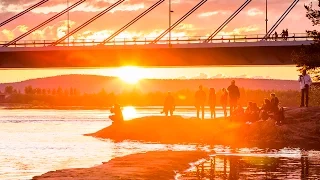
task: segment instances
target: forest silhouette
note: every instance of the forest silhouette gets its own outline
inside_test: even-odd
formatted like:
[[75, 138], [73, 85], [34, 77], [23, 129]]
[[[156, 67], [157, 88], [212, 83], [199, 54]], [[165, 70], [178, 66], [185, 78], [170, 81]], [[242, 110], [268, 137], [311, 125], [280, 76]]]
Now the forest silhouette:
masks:
[[[12, 86], [6, 86], [4, 93], [8, 96], [2, 103], [15, 104], [29, 104], [35, 106], [51, 107], [58, 106], [82, 106], [87, 107], [91, 106], [98, 107], [111, 107], [115, 102], [119, 103], [123, 106], [162, 106], [167, 93], [159, 91], [144, 93], [137, 89], [133, 89], [129, 91], [124, 91], [121, 93], [107, 93], [105, 89], [101, 89], [99, 92], [93, 93], [83, 93], [79, 90], [74, 88], [63, 89], [60, 87], [52, 89], [33, 88], [32, 86], [26, 86], [23, 92], [17, 90]], [[276, 91], [266, 90], [253, 90], [240, 88], [240, 92], [241, 96], [240, 100], [240, 104], [245, 107], [248, 101], [256, 102], [260, 106], [265, 98], [269, 98], [270, 93], [275, 93], [280, 100], [282, 106], [290, 107], [291, 106], [296, 106], [299, 104], [300, 92], [292, 90], [280, 90]], [[194, 100], [195, 90], [185, 89], [180, 89], [182, 90], [172, 92], [177, 106], [194, 106]], [[319, 105], [319, 91], [313, 86], [310, 99], [313, 99], [310, 105]], [[217, 106], [220, 106], [220, 102], [221, 90], [217, 90], [216, 94], [218, 98], [217, 102]], [[209, 89], [206, 86], [204, 90], [208, 96]]]
[[[14, 83], [0, 84], [1, 94], [5, 94], [5, 99], [2, 99], [2, 104], [11, 105], [30, 105], [27, 107], [41, 107], [52, 108], [60, 106], [99, 107], [97, 108], [110, 107], [115, 103], [119, 103], [123, 106], [162, 106], [168, 91], [171, 91], [175, 99], [176, 106], [194, 106], [195, 95], [198, 85], [202, 84], [208, 98], [209, 92], [209, 88], [216, 88], [217, 100], [216, 106], [220, 106], [221, 89], [229, 85], [231, 79], [173, 80], [144, 80], [138, 84], [134, 85], [126, 85], [117, 78], [111, 77], [84, 75], [66, 75], [25, 81]], [[236, 79], [236, 84], [239, 85], [241, 97], [239, 102], [244, 108], [249, 101], [255, 102], [260, 106], [263, 102], [264, 98], [269, 98], [271, 93], [275, 93], [280, 100], [282, 106], [290, 107], [299, 105], [300, 91], [296, 88], [297, 82], [293, 81], [276, 80]], [[314, 85], [311, 91], [311, 105], [319, 105], [319, 92]]]

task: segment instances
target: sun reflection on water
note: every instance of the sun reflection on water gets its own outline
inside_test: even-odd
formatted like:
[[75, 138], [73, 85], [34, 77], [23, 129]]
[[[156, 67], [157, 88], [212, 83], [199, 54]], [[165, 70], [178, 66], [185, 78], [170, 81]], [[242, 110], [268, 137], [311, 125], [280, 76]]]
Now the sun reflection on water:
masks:
[[122, 108], [124, 109], [122, 110], [123, 114], [124, 120], [129, 121], [127, 120], [131, 120], [138, 117], [136, 109], [132, 106], [127, 106]]

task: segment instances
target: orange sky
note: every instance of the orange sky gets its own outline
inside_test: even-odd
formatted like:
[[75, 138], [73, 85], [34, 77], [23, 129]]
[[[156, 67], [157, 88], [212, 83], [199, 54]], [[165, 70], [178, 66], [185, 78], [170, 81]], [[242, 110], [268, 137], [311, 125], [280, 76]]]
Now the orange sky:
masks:
[[[224, 22], [245, 0], [209, 0], [174, 30], [173, 36], [184, 36], [188, 35], [199, 36], [205, 36], [210, 34]], [[125, 2], [100, 18], [73, 36], [74, 39], [103, 39], [109, 36], [113, 32], [121, 27], [138, 15], [158, 0], [126, 0]], [[10, 40], [44, 21], [65, 8], [67, 0], [51, 0], [40, 7], [10, 23], [0, 28], [0, 40], [5, 41]], [[265, 32], [265, 0], [253, 0], [219, 35], [232, 34], [260, 34]], [[141, 36], [155, 37], [168, 27], [168, 0], [162, 4], [154, 10], [118, 36], [118, 38], [129, 37], [143, 37]], [[85, 3], [75, 8], [70, 14], [71, 26], [71, 30], [80, 25], [110, 5], [114, 0], [87, 0]], [[301, 0], [278, 28], [278, 31], [288, 27], [289, 32], [304, 33], [306, 29], [314, 29], [309, 21], [305, 16], [304, 4], [312, 1], [310, 0]], [[65, 35], [67, 27], [66, 24], [67, 15], [64, 15], [24, 39], [42, 39], [53, 40]], [[0, 0], [0, 22], [1, 22], [41, 0]], [[281, 15], [294, 0], [269, 0], [269, 9], [268, 13], [269, 19], [269, 28]], [[173, 23], [182, 16], [201, 0], [172, 0], [172, 8], [174, 11], [172, 18]], [[79, 0], [69, 0], [70, 5]]]
[[[225, 67], [215, 68], [209, 67], [205, 68], [173, 69], [147, 69], [143, 70], [147, 78], [170, 78], [185, 77], [190, 78], [199, 76], [216, 77], [258, 77], [280, 79], [296, 79], [297, 73], [295, 66], [288, 67], [273, 67], [273, 72], [267, 67], [241, 67], [235, 68]], [[187, 18], [184, 22], [174, 29], [173, 36], [207, 36], [220, 26], [245, 0], [209, 0], [193, 14]], [[106, 38], [115, 31], [119, 29], [157, 1], [158, 0], [126, 0], [125, 2], [100, 18], [71, 37], [73, 39], [91, 39], [102, 40]], [[50, 0], [49, 2], [0, 28], [0, 41], [6, 41], [11, 40], [46, 20], [67, 7], [67, 0]], [[253, 0], [233, 21], [220, 32], [220, 35], [239, 34], [263, 34], [265, 31], [265, 0]], [[116, 38], [141, 37], [155, 37], [168, 27], [168, 0], [166, 1], [121, 34]], [[21, 81], [25, 79], [64, 74], [87, 74], [116, 75], [116, 71], [111, 69], [98, 69], [94, 70], [90, 69], [85, 70], [63, 69], [50, 69], [44, 70], [39, 69], [37, 70], [0, 70], [0, 83], [7, 82]], [[70, 20], [71, 30], [77, 27], [115, 2], [117, 0], [87, 0], [86, 2], [72, 10], [70, 14]], [[316, 2], [318, 0], [301, 0], [278, 28], [277, 31], [288, 28], [290, 33], [303, 33], [308, 29], [320, 28], [312, 26], [311, 22], [305, 16], [305, 10], [303, 5], [312, 1]], [[39, 30], [28, 36], [23, 40], [55, 40], [65, 35], [67, 28], [67, 15], [64, 15]], [[0, 0], [0, 22], [9, 18], [41, 0]], [[268, 0], [269, 4], [268, 8], [269, 28], [273, 25], [294, 0]], [[171, 18], [173, 23], [190, 10], [194, 6], [201, 0], [172, 0], [172, 8], [174, 11]], [[79, 0], [69, 0], [70, 5]]]

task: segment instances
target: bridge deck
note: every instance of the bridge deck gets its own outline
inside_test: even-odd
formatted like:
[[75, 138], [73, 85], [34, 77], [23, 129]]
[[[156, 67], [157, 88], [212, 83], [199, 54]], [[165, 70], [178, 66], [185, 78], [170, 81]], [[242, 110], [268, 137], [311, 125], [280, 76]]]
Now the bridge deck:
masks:
[[1, 56], [0, 63], [0, 67], [5, 68], [32, 68], [61, 67], [104, 67], [129, 65], [150, 66], [192, 66], [215, 65], [282, 65], [293, 64], [291, 57], [292, 52], [300, 49], [302, 45], [309, 45], [312, 41], [304, 37], [305, 39], [281, 41], [261, 40], [248, 42], [244, 41], [240, 42], [238, 41], [234, 42], [224, 39], [223, 42], [210, 43], [199, 43], [199, 40], [182, 44], [173, 44], [169, 46], [168, 44], [143, 44], [119, 45], [83, 46], [59, 46], [21, 47], [0, 47], [0, 52]]

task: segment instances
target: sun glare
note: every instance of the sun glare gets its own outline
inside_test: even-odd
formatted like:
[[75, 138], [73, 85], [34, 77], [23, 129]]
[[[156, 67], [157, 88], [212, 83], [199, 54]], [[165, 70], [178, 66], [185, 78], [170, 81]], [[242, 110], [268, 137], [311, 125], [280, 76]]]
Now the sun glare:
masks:
[[123, 81], [129, 84], [135, 84], [140, 80], [143, 78], [142, 69], [138, 67], [130, 66], [125, 66], [127, 67], [122, 67], [118, 69], [117, 76]]
[[122, 113], [123, 111], [124, 120], [129, 120], [135, 118], [136, 118], [137, 114], [136, 110], [135, 108], [131, 106], [126, 106], [128, 107], [124, 107]]

